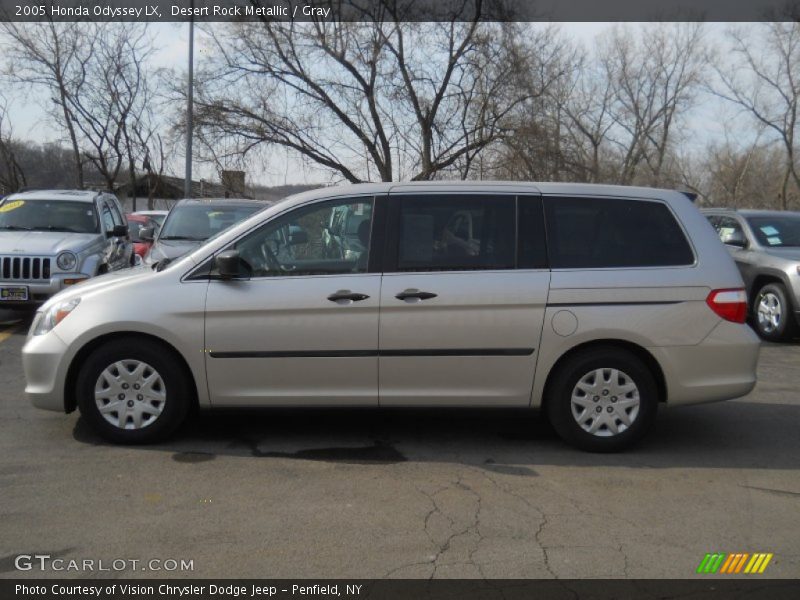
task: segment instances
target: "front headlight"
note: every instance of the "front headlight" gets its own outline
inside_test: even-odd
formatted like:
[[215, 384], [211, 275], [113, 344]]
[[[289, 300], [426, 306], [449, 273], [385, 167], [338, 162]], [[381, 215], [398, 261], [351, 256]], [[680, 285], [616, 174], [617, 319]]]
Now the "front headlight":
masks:
[[57, 256], [56, 263], [58, 268], [64, 271], [71, 271], [76, 267], [77, 263], [77, 258], [75, 254], [71, 252], [63, 252]]
[[80, 298], [73, 299], [59, 303], [52, 306], [45, 312], [38, 316], [34, 324], [32, 335], [36, 336], [45, 334], [49, 332], [62, 321], [77, 307], [80, 302]]

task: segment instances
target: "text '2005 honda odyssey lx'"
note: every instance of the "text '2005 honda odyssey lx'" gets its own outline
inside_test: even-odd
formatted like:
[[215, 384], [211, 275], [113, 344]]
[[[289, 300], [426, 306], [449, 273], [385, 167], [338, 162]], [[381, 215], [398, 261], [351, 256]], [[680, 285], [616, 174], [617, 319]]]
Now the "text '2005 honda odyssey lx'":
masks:
[[[527, 407], [544, 410], [560, 435], [575, 446], [594, 451], [618, 450], [639, 439], [653, 421], [659, 404], [680, 405], [728, 399], [748, 394], [754, 386], [759, 343], [745, 324], [746, 299], [740, 274], [710, 225], [685, 195], [674, 191], [589, 185], [494, 183], [367, 184], [318, 190], [291, 197], [247, 219], [162, 270], [139, 269], [128, 275], [108, 275], [57, 295], [36, 314], [23, 354], [29, 399], [40, 408], [69, 412], [79, 407], [83, 417], [107, 439], [127, 444], [163, 439], [183, 421], [191, 407], [315, 406], [448, 407]], [[328, 230], [334, 214], [345, 205], [359, 242], [341, 248]]]

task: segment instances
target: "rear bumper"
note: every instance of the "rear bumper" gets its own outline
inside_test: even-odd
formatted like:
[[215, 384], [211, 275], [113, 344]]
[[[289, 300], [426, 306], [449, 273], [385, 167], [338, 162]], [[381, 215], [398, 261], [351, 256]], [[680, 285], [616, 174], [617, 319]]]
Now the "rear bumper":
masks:
[[692, 346], [655, 347], [649, 349], [662, 367], [666, 383], [668, 405], [687, 405], [732, 399], [746, 395], [755, 387], [757, 379], [756, 375], [760, 344], [758, 337], [748, 326], [722, 321], [700, 344]]

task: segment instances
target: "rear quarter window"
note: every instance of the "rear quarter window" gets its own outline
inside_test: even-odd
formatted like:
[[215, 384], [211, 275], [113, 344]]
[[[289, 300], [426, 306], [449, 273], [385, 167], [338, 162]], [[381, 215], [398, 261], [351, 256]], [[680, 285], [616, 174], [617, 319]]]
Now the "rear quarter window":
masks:
[[545, 216], [551, 268], [594, 268], [683, 266], [694, 264], [694, 255], [683, 231], [666, 205], [657, 201], [608, 198], [551, 198], [545, 198]]

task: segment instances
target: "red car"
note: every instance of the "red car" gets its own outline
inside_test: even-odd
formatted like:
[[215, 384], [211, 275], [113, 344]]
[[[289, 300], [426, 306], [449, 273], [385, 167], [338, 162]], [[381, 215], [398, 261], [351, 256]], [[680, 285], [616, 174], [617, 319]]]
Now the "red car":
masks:
[[143, 228], [149, 228], [158, 229], [159, 225], [157, 221], [148, 216], [136, 214], [127, 214], [126, 216], [129, 226], [129, 233], [131, 241], [134, 243], [134, 253], [143, 259], [152, 245], [153, 241], [144, 241], [139, 236], [139, 230]]

